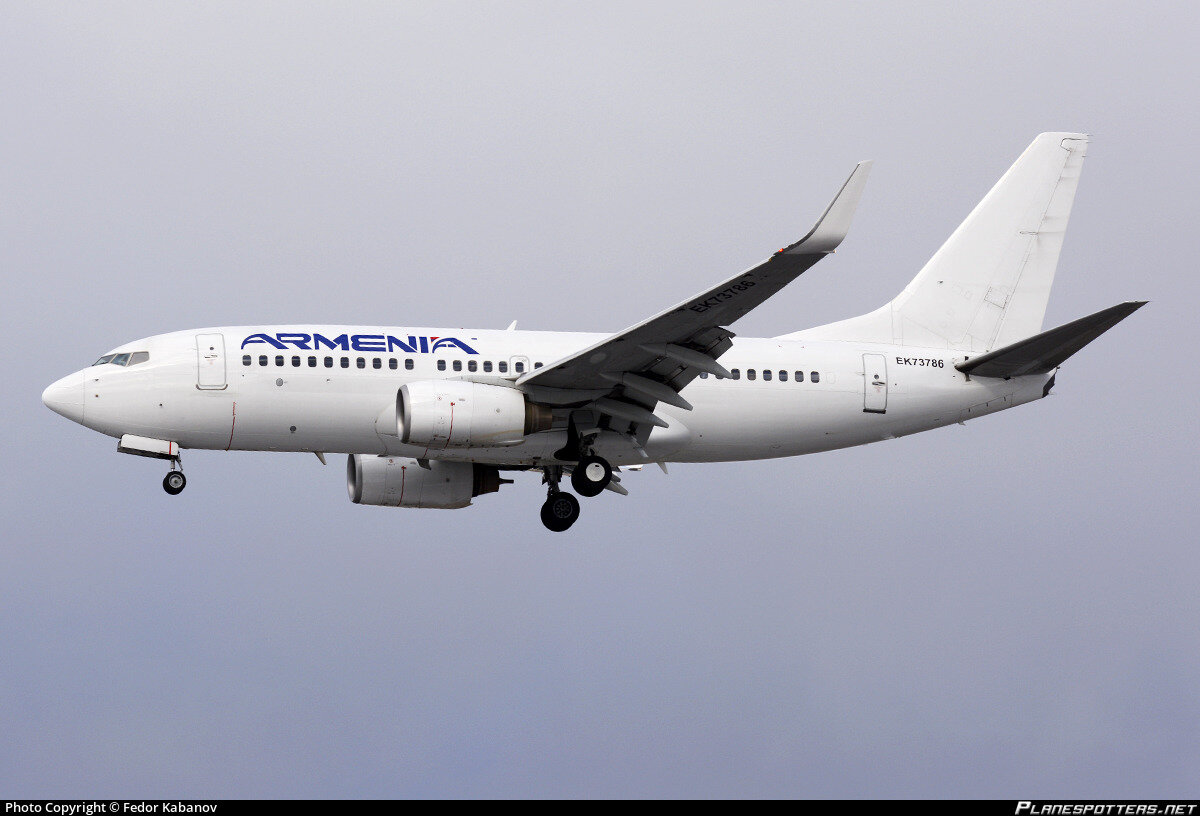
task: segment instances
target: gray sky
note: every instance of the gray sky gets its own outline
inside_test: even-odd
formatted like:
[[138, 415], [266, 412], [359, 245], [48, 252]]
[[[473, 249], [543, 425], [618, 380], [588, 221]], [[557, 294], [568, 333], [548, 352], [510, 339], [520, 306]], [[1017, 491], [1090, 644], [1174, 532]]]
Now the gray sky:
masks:
[[[0, 795], [15, 797], [227, 796], [805, 796], [1194, 797], [1200, 783], [1200, 557], [1193, 514], [1200, 384], [1186, 362], [1195, 344], [1198, 13], [1190, 4], [601, 4], [129, 4], [113, 6], [9, 2], [0, 7], [0, 270], [9, 361], [0, 481], [4, 526], [0, 587]], [[1130, 298], [1154, 301], [1064, 366], [1054, 398], [968, 424], [864, 448], [776, 462], [677, 467], [628, 477], [632, 496], [586, 500], [583, 519], [565, 536], [545, 533], [536, 517], [542, 490], [531, 476], [457, 513], [357, 507], [346, 499], [341, 456], [323, 469], [312, 456], [195, 452], [185, 457], [190, 488], [175, 499], [162, 492], [160, 463], [116, 454], [114, 441], [62, 420], [39, 403], [44, 386], [125, 340], [191, 327], [271, 321], [617, 330], [757, 261], [803, 234], [858, 159], [878, 160], [852, 232], [840, 251], [735, 327], [741, 335], [774, 335], [868, 311], [896, 294], [1036, 134], [1051, 129], [1094, 133], [1046, 322], [1053, 326]]]

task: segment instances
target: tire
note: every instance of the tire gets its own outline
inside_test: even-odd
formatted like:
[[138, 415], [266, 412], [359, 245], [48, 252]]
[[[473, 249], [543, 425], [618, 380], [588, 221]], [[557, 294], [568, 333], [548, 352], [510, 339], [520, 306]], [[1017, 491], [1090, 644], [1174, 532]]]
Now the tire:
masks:
[[575, 467], [571, 475], [572, 488], [580, 495], [586, 497], [593, 497], [602, 492], [612, 479], [612, 467], [604, 458], [596, 456], [586, 456], [581, 459]]
[[559, 532], [564, 531], [558, 525], [557, 520], [549, 515], [550, 506], [548, 501], [541, 506], [540, 513], [540, 518], [544, 526], [549, 530], [553, 532]]
[[578, 518], [580, 514], [579, 502], [572, 494], [560, 491], [549, 497], [542, 507], [540, 513], [541, 519], [546, 528], [554, 532], [562, 532], [570, 528]]
[[186, 478], [181, 471], [171, 471], [163, 478], [163, 487], [166, 492], [171, 495], [177, 495], [182, 492], [186, 485]]

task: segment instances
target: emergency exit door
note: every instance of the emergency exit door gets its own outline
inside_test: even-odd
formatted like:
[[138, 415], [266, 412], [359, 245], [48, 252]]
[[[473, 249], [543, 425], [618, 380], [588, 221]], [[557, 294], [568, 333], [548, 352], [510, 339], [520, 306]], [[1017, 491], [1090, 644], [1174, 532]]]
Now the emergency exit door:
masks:
[[223, 334], [197, 334], [197, 387], [202, 390], [221, 390], [226, 388], [226, 364]]
[[528, 356], [518, 355], [510, 357], [510, 370], [514, 373], [524, 374], [530, 372], [530, 362]]
[[885, 356], [881, 354], [863, 354], [864, 370], [864, 412], [881, 414], [886, 413], [888, 388], [887, 383], [886, 360]]

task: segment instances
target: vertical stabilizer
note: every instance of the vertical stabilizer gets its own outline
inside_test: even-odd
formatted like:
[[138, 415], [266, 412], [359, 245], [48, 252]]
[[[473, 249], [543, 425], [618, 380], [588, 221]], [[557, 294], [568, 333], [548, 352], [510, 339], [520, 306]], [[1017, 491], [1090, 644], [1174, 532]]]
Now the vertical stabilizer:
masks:
[[859, 317], [787, 336], [889, 343], [978, 351], [996, 349], [1040, 332], [1086, 150], [1087, 136], [1076, 133], [1045, 133], [1038, 136], [897, 298], [877, 311]]

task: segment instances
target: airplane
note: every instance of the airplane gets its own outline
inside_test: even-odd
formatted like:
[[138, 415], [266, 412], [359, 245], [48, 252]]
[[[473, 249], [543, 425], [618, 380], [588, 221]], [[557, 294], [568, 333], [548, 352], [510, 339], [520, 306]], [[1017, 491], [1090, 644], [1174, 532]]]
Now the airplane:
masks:
[[162, 334], [123, 344], [45, 389], [44, 405], [74, 422], [117, 439], [119, 452], [169, 461], [162, 487], [173, 496], [186, 487], [180, 453], [185, 450], [276, 451], [347, 454], [347, 487], [352, 502], [364, 505], [455, 510], [512, 482], [501, 474], [538, 473], [548, 489], [540, 520], [552, 532], [566, 531], [580, 516], [580, 501], [559, 486], [565, 475], [579, 497], [629, 493], [620, 476], [649, 464], [724, 462], [794, 456], [877, 442], [961, 422], [1047, 397], [1063, 361], [1146, 303], [1128, 301], [1044, 332], [1042, 324], [1088, 142], [1085, 133], [1040, 134], [898, 296], [875, 311], [834, 323], [768, 338], [740, 338], [729, 327], [841, 245], [861, 196], [871, 163], [859, 163], [811, 231], [758, 264], [616, 334], [499, 330], [293, 325], [206, 328]]

